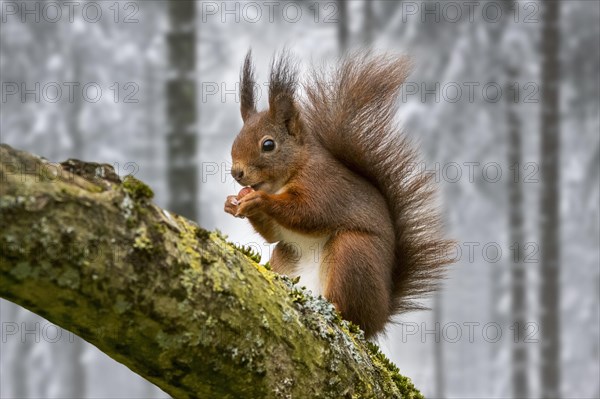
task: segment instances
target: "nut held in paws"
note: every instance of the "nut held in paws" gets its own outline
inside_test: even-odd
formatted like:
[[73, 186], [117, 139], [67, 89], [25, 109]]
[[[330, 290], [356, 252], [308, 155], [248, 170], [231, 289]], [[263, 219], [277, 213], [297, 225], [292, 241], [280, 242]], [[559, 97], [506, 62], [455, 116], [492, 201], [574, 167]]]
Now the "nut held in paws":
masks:
[[239, 192], [237, 198], [238, 200], [242, 198], [251, 192], [255, 191], [250, 187], [243, 187]]

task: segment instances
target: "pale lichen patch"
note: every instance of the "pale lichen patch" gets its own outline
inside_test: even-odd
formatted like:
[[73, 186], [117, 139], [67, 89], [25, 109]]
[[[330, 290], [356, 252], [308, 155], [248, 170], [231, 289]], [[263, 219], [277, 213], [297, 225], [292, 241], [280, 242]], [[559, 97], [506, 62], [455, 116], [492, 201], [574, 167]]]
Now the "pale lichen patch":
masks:
[[146, 251], [150, 252], [153, 248], [152, 240], [148, 237], [148, 232], [146, 226], [142, 225], [135, 230], [135, 239], [133, 247], [139, 250]]

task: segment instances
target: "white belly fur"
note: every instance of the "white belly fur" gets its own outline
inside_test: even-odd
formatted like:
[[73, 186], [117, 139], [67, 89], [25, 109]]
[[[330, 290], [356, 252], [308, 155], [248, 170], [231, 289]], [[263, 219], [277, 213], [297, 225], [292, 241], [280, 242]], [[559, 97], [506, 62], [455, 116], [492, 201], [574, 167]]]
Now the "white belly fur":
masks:
[[300, 276], [299, 286], [304, 286], [311, 291], [314, 296], [323, 295], [325, 287], [324, 274], [322, 266], [325, 256], [324, 248], [329, 238], [328, 236], [317, 237], [304, 235], [296, 233], [282, 227], [280, 227], [280, 232], [282, 241], [292, 246], [300, 257], [293, 267], [294, 271], [290, 277], [295, 277]]

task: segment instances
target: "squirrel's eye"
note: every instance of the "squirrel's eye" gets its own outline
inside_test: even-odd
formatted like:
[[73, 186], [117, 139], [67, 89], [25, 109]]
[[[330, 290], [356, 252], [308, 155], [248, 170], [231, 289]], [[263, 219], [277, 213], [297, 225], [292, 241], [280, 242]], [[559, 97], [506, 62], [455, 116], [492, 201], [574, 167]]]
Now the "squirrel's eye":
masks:
[[262, 151], [267, 152], [273, 151], [275, 148], [275, 142], [269, 138], [262, 143]]

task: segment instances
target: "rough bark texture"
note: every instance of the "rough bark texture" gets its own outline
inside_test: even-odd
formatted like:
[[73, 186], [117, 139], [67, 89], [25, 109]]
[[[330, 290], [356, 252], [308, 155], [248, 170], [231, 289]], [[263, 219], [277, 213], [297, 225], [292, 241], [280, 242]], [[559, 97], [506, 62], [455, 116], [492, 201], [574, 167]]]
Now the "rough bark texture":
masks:
[[236, 249], [217, 232], [208, 232], [189, 221], [151, 204], [152, 191], [136, 179], [128, 176], [122, 183], [109, 165], [68, 161], [58, 165], [2, 144], [0, 148], [0, 296], [18, 304], [77, 334], [176, 398], [262, 398], [341, 398], [345, 397], [374, 398], [418, 398], [423, 397], [372, 344], [365, 342], [357, 328], [343, 321], [328, 302], [310, 296], [288, 279], [277, 275], [254, 262], [246, 251]]

